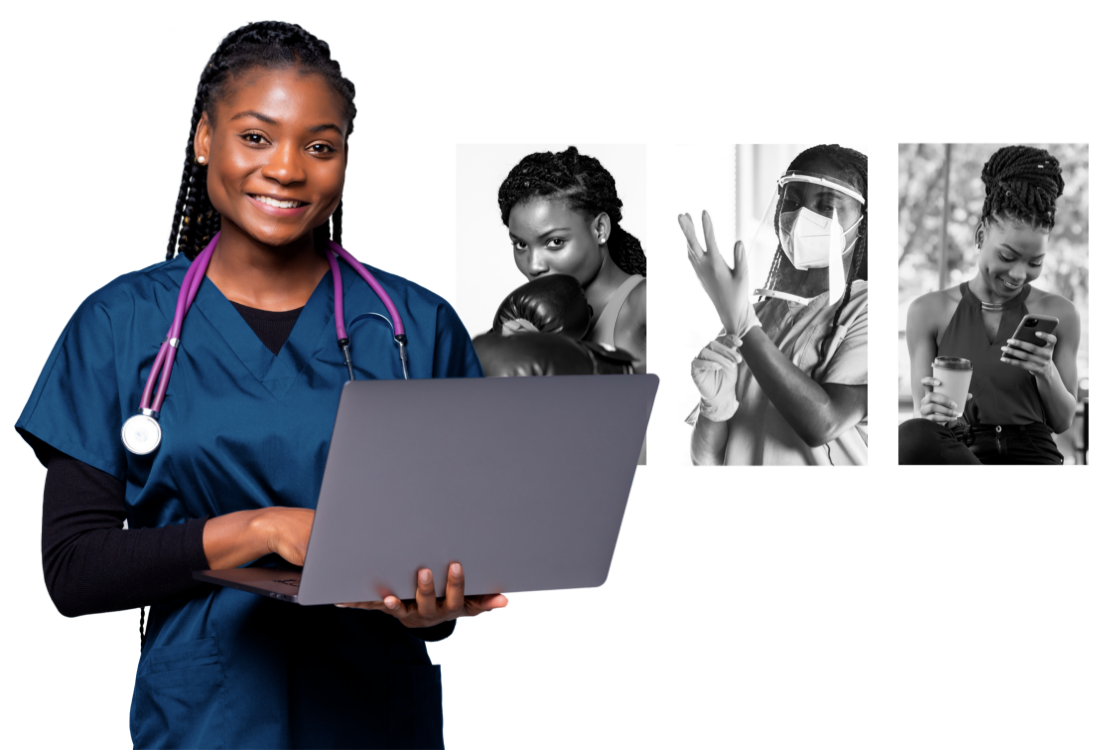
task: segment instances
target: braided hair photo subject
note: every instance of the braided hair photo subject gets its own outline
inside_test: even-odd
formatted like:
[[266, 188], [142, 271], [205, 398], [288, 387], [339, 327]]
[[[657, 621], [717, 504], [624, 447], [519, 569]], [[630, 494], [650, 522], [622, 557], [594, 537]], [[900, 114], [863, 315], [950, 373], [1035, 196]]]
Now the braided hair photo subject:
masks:
[[[798, 170], [811, 163], [824, 162], [837, 170], [835, 176], [857, 188], [866, 197], [857, 234], [858, 240], [845, 286], [829, 329], [819, 346], [819, 354], [823, 357], [835, 334], [841, 314], [851, 298], [851, 288], [855, 280], [868, 280], [868, 176], [868, 161], [865, 155], [855, 150], [834, 144], [826, 144], [808, 148], [796, 156], [788, 166], [787, 171]], [[790, 274], [804, 274], [791, 264], [782, 247], [780, 238], [765, 287], [774, 289], [778, 280]], [[774, 220], [776, 237], [780, 237], [779, 225], [784, 189], [780, 189]], [[820, 356], [810, 375], [814, 377], [823, 360]]]
[[[226, 92], [228, 86], [239, 73], [255, 68], [279, 69], [296, 66], [303, 71], [321, 75], [343, 99], [348, 122], [346, 138], [351, 134], [356, 113], [354, 84], [342, 75], [339, 64], [331, 58], [329, 45], [295, 24], [273, 21], [248, 24], [228, 34], [210, 57], [199, 80], [185, 153], [185, 160], [165, 259], [170, 260], [180, 251], [192, 261], [220, 229], [221, 218], [210, 201], [206, 187], [207, 166], [195, 163], [194, 137], [203, 114], [214, 120], [216, 104]], [[342, 209], [340, 202], [329, 221], [314, 230], [315, 246], [322, 247], [327, 239], [340, 243]]]
[[988, 222], [1005, 220], [1019, 223], [1035, 229], [1050, 230], [1055, 224], [1056, 201], [1063, 193], [1065, 185], [1059, 161], [1044, 149], [1021, 145], [1001, 147], [984, 164], [981, 174], [986, 193], [977, 230]]
[[627, 274], [646, 276], [646, 260], [640, 241], [621, 227], [623, 201], [618, 196], [614, 178], [597, 159], [579, 153], [576, 147], [572, 146], [561, 152], [541, 152], [525, 156], [510, 172], [498, 190], [498, 200], [503, 224], [507, 227], [512, 209], [520, 203], [535, 198], [564, 200], [574, 210], [587, 215], [591, 218], [603, 213], [608, 215], [612, 227], [608, 242], [609, 254], [618, 267]]

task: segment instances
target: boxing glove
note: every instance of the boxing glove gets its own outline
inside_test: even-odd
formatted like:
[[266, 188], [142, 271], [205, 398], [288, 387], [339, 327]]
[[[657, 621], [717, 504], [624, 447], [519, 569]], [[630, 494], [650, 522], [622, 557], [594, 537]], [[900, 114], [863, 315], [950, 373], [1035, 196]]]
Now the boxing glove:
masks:
[[554, 274], [535, 279], [514, 290], [500, 305], [494, 317], [492, 331], [506, 335], [523, 331], [531, 332], [560, 333], [579, 340], [588, 332], [592, 317], [592, 310], [578, 281], [572, 275]]
[[632, 372], [632, 358], [624, 352], [607, 350], [598, 345], [572, 339], [560, 334], [526, 331], [505, 337], [497, 332], [489, 332], [478, 336], [472, 340], [486, 377], [510, 377], [560, 375], [621, 374]]
[[634, 374], [634, 357], [625, 350], [610, 348], [594, 342], [580, 341], [581, 346], [586, 349], [593, 360], [593, 374]]

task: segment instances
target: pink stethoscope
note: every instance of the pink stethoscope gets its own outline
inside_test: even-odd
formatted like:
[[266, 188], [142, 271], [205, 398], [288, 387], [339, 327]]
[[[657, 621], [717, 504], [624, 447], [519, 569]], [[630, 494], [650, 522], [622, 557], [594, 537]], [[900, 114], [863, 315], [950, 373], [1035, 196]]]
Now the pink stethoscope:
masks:
[[[165, 397], [176, 353], [180, 343], [184, 319], [199, 289], [219, 238], [219, 231], [191, 264], [182, 282], [171, 327], [155, 359], [142, 394], [139, 412], [125, 421], [121, 431], [123, 444], [132, 454], [145, 455], [155, 451], [161, 442], [162, 433], [158, 422], [159, 412]], [[396, 307], [384, 289], [360, 262], [337, 243], [329, 241], [326, 256], [330, 266], [334, 290], [334, 313], [338, 343], [344, 357], [350, 380], [355, 379], [350, 350], [350, 341], [344, 325], [341, 272], [335, 255], [344, 259], [368, 284], [384, 304], [390, 316], [390, 320], [377, 313], [365, 313], [356, 317], [353, 322], [368, 316], [380, 317], [391, 325], [394, 339], [399, 348], [399, 355], [404, 379], [408, 379], [406, 346], [407, 342], [403, 324]]]

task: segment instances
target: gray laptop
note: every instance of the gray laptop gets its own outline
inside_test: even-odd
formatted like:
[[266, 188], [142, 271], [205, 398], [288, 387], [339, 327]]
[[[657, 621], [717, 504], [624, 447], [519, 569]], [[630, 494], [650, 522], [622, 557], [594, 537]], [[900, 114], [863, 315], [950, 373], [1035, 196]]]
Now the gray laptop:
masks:
[[381, 600], [388, 592], [406, 600], [414, 597], [417, 571], [425, 566], [433, 571], [437, 596], [443, 596], [447, 566], [455, 560], [463, 564], [467, 595], [600, 586], [606, 580], [658, 384], [654, 374], [348, 382], [342, 392], [304, 567], [300, 570], [256, 567], [194, 572], [194, 578], [305, 605]]

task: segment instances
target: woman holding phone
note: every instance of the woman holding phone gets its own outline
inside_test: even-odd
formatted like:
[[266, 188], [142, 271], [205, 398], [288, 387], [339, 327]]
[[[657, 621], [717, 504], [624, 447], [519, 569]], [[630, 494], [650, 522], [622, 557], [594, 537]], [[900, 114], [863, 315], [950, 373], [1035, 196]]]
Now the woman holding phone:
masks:
[[[1064, 188], [1059, 161], [1045, 150], [1026, 146], [1007, 146], [996, 151], [984, 165], [981, 177], [987, 191], [975, 237], [979, 251], [976, 276], [960, 285], [921, 296], [908, 308], [907, 331], [913, 397], [922, 418], [909, 420], [900, 426], [900, 464], [1062, 464], [1064, 460], [1051, 435], [1070, 428], [1076, 411], [1077, 357], [1081, 322], [1072, 301], [1030, 285], [1041, 274], [1057, 204]], [[941, 357], [968, 360], [972, 375], [965, 403], [949, 397], [933, 372], [935, 360]]]

